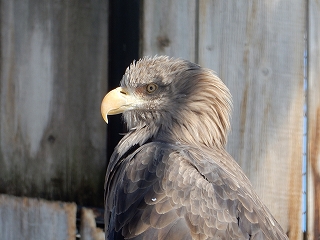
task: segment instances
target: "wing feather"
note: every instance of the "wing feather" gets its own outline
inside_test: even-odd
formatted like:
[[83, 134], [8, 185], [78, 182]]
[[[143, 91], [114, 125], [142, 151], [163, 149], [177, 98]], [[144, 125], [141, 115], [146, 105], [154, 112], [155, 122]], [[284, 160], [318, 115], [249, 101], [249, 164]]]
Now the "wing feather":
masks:
[[107, 171], [106, 194], [106, 220], [109, 224], [106, 229], [110, 240], [120, 236], [127, 239], [249, 239], [250, 235], [252, 239], [288, 239], [281, 232], [279, 226], [254, 192], [250, 183], [240, 168], [227, 153], [204, 149], [199, 150], [186, 146], [155, 142], [151, 142], [140, 147], [131, 154], [127, 154], [124, 159], [113, 159], [121, 164], [113, 164], [115, 168]]

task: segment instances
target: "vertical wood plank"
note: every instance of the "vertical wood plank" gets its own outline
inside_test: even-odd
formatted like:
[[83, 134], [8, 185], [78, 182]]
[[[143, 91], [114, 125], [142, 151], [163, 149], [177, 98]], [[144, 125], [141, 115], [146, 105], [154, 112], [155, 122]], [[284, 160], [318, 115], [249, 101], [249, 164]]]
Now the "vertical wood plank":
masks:
[[234, 110], [232, 120], [232, 129], [227, 148], [241, 166], [252, 182], [259, 195], [288, 234], [291, 239], [301, 239], [301, 188], [303, 100], [303, 65], [305, 14], [305, 4], [303, 0], [287, 1], [200, 1], [199, 11], [199, 61], [200, 65], [216, 70], [218, 74], [231, 90], [234, 102]]
[[23, 239], [37, 239], [58, 240], [63, 239], [74, 240], [76, 232], [76, 205], [73, 203], [51, 202], [44, 200], [26, 198], [22, 198], [6, 195], [0, 195], [0, 239], [12, 240]]
[[103, 206], [103, 186], [106, 161], [105, 157], [106, 153], [105, 126], [100, 115], [100, 106], [101, 100], [106, 91], [107, 57], [107, 1], [94, 0], [90, 1], [66, 1], [15, 0], [13, 1], [1, 1], [1, 51], [0, 122], [0, 192], [53, 199], [62, 199], [66, 201], [76, 201], [81, 204]]
[[93, 210], [85, 208], [82, 208], [81, 213], [81, 226], [80, 230], [81, 240], [103, 240], [105, 239], [105, 235], [102, 229], [96, 227], [95, 216]]
[[159, 55], [165, 55], [183, 58], [192, 61], [196, 61], [196, 54], [195, 49], [196, 45], [196, 18], [197, 14], [196, 9], [196, 1], [190, 0], [179, 0], [175, 1], [167, 0], [161, 0], [157, 1], [143, 1], [142, 28], [142, 36], [141, 55], [143, 56], [150, 55], [148, 56]]
[[319, 96], [320, 88], [320, 31], [320, 0], [309, 0], [308, 23], [308, 154], [307, 152], [308, 158], [308, 187], [307, 224], [308, 230], [307, 228], [308, 239], [319, 239], [320, 235], [320, 160], [320, 94]]

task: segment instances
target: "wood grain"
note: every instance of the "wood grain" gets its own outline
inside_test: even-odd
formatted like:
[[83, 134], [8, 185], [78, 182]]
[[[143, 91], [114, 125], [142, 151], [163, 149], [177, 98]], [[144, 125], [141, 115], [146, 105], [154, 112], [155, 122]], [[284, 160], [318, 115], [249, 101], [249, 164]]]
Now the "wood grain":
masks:
[[107, 57], [107, 4], [103, 1], [57, 1], [17, 0], [17, 1], [1, 1], [1, 42], [0, 131], [0, 192], [4, 193], [51, 199], [62, 199], [66, 201], [75, 201], [80, 204], [103, 206], [103, 188], [106, 160], [106, 149], [105, 124], [101, 118], [100, 109], [101, 100], [106, 91]]
[[73, 203], [51, 202], [44, 200], [26, 198], [22, 198], [6, 195], [0, 195], [0, 239], [12, 240], [23, 239], [41, 239], [54, 240], [63, 239], [74, 240], [76, 231], [76, 205]]
[[141, 56], [151, 55], [149, 56], [158, 55], [166, 55], [183, 58], [193, 61], [196, 61], [196, 38], [195, 40], [196, 32], [196, 18], [197, 14], [196, 7], [196, 1], [189, 1], [181, 0], [174, 1], [166, 0], [159, 1], [143, 1], [142, 28], [142, 33]]
[[308, 193], [307, 218], [308, 222], [307, 224], [308, 230], [307, 228], [308, 239], [319, 239], [320, 235], [320, 156], [320, 94], [319, 96], [320, 88], [320, 35], [319, 31], [320, 27], [320, 0], [310, 0], [309, 3], [308, 30], [308, 111], [308, 128], [307, 132], [308, 140], [308, 173], [307, 171], [308, 179]]
[[285, 230], [291, 239], [301, 239], [301, 196], [302, 130], [304, 94], [303, 89], [303, 65], [305, 17], [305, 5], [304, 1], [299, 0], [294, 2], [264, 1], [249, 2], [245, 1], [200, 1], [199, 54], [199, 63], [203, 66], [215, 69], [230, 89], [234, 99], [234, 110], [232, 120], [232, 131], [229, 137], [227, 149], [238, 162], [252, 182], [259, 195]]
[[82, 208], [81, 213], [81, 218], [80, 235], [82, 240], [105, 240], [105, 235], [102, 229], [101, 228], [97, 228], [96, 225], [95, 217], [94, 213], [92, 209], [84, 208]]
[[[150, 2], [144, 0], [142, 23], [143, 29], [142, 38], [141, 55], [166, 54], [175, 57], [180, 57], [199, 62], [201, 66], [215, 70], [230, 89], [234, 100], [234, 111], [232, 117], [232, 131], [229, 137], [228, 150], [238, 162], [249, 177], [258, 193], [279, 222], [292, 239], [301, 239], [301, 198], [302, 186], [301, 182], [303, 105], [304, 100], [303, 85], [303, 61], [306, 8], [305, 1], [297, 0], [288, 2], [282, 1], [225, 1], [206, 0], [193, 3], [187, 1], [183, 6], [165, 1]], [[163, 39], [170, 39], [162, 46], [158, 41], [162, 36], [167, 36]]]

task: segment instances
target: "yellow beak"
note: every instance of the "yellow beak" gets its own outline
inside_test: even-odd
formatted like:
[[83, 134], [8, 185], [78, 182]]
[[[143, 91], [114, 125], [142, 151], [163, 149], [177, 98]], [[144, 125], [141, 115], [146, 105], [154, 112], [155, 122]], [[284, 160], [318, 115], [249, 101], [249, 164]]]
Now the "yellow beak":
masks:
[[110, 91], [103, 99], [101, 105], [101, 112], [102, 116], [106, 123], [108, 123], [107, 115], [114, 115], [122, 113], [126, 110], [131, 109], [131, 107], [135, 101], [133, 100], [135, 100], [132, 96], [128, 94], [128, 91], [124, 88], [119, 87], [115, 89]]

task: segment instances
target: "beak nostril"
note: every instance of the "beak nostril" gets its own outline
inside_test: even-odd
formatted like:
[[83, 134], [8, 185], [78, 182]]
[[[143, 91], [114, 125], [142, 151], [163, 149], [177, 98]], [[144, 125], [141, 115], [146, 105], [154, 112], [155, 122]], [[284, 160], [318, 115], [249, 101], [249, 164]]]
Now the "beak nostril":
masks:
[[121, 90], [120, 93], [126, 95], [127, 93], [126, 92]]

